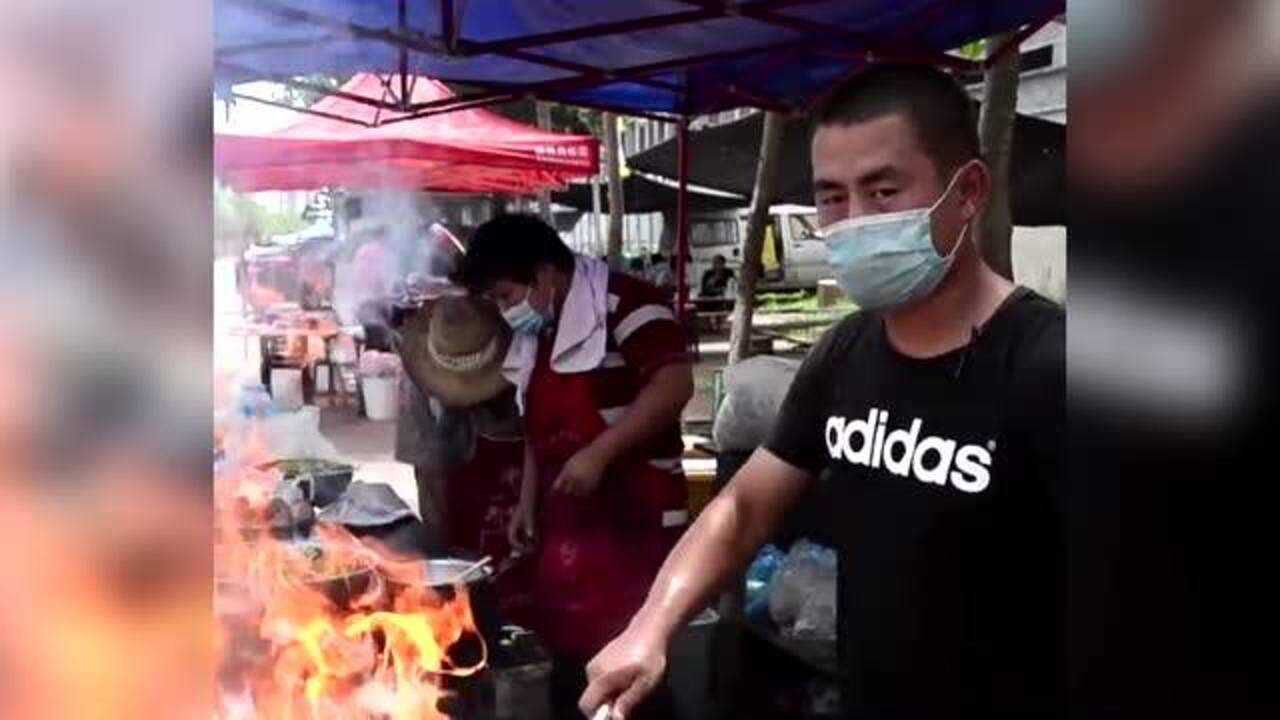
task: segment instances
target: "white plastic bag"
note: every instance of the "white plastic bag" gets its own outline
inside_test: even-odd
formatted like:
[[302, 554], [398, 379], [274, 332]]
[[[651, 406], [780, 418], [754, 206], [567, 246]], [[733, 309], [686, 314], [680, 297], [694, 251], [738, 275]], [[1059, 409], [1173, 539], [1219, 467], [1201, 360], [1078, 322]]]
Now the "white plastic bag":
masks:
[[367, 379], [372, 378], [397, 379], [402, 369], [402, 361], [399, 355], [395, 353], [370, 350], [362, 353], [359, 365], [359, 371], [363, 378]]
[[[227, 420], [228, 433], [223, 445], [228, 449], [226, 461], [233, 467], [243, 463], [251, 465], [285, 459], [308, 458], [332, 460], [336, 461], [341, 459], [335, 446], [319, 430], [319, 409], [315, 406], [304, 406], [296, 412], [279, 413], [263, 417], [246, 417], [236, 416]], [[237, 457], [241, 449], [253, 453], [252, 457]]]
[[826, 641], [835, 639], [837, 630], [836, 626], [837, 580], [834, 573], [821, 570], [813, 576], [808, 592], [792, 627], [792, 636]]
[[769, 598], [770, 617], [785, 636], [834, 641], [836, 634], [836, 589], [838, 566], [835, 551], [803, 539], [794, 543], [773, 578]]
[[717, 445], [721, 450], [740, 451], [753, 450], [766, 440], [800, 364], [797, 360], [764, 355], [753, 357], [730, 366], [724, 372], [726, 396], [716, 415], [712, 434]]

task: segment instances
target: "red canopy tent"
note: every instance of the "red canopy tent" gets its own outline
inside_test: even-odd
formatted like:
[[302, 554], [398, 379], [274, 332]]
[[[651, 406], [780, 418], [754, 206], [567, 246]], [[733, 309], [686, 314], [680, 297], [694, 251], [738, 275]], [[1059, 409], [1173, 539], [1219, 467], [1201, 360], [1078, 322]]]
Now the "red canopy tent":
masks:
[[[245, 192], [267, 190], [304, 190], [322, 187], [419, 189], [440, 192], [511, 193], [522, 194], [564, 187], [568, 180], [597, 174], [600, 148], [594, 136], [556, 133], [523, 124], [478, 107], [424, 117], [410, 117], [351, 98], [390, 97], [401, 84], [398, 77], [357, 74], [337, 92], [316, 102], [300, 120], [278, 131], [256, 135], [219, 133], [215, 138], [215, 166], [218, 176], [234, 189]], [[428, 103], [442, 108], [463, 105], [444, 84], [424, 76], [405, 79], [412, 103]]]

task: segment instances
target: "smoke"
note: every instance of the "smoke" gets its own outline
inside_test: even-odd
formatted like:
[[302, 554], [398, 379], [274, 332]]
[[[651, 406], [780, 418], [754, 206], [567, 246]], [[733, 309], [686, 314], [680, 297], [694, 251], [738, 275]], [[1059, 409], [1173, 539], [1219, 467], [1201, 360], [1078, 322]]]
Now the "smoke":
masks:
[[445, 214], [427, 193], [390, 189], [352, 192], [359, 199], [360, 217], [349, 221], [346, 242], [331, 256], [335, 266], [334, 307], [345, 323], [360, 322], [361, 307], [365, 304], [403, 296], [410, 288], [436, 285], [451, 274], [459, 258], [459, 248], [432, 225], [443, 226]]

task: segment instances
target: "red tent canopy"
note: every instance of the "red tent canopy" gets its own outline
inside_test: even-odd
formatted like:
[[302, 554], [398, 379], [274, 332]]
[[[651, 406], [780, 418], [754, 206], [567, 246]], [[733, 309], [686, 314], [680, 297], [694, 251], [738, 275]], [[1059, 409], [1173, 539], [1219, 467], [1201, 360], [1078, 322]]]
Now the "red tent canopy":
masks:
[[[403, 116], [333, 95], [320, 99], [311, 109], [361, 121], [370, 127], [309, 114], [279, 131], [257, 135], [219, 133], [215, 139], [215, 165], [218, 176], [237, 191], [306, 190], [322, 187], [419, 189], [439, 192], [524, 193], [563, 188], [568, 180], [591, 176], [598, 171], [599, 145], [595, 137], [555, 133], [519, 123], [484, 109], [466, 109], [391, 123], [387, 122]], [[341, 89], [345, 93], [388, 99], [401, 86], [397, 75], [386, 82], [375, 74], [358, 74]], [[411, 103], [446, 103], [454, 94], [444, 85], [428, 77], [409, 78]]]

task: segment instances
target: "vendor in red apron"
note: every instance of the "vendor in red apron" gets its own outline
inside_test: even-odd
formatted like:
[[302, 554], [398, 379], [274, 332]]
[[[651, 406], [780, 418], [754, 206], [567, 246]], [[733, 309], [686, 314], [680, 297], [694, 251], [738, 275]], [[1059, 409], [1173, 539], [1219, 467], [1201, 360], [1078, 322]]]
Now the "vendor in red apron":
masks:
[[[503, 371], [517, 387], [517, 401], [524, 418], [526, 442], [524, 482], [513, 533], [518, 541], [536, 542], [535, 627], [553, 655], [552, 700], [559, 717], [579, 717], [575, 703], [585, 685], [585, 663], [625, 626], [639, 606], [664, 559], [687, 524], [687, 489], [681, 466], [680, 414], [694, 389], [684, 333], [660, 291], [641, 280], [610, 271], [603, 261], [573, 254], [553, 228], [534, 216], [505, 214], [476, 229], [462, 265], [461, 278], [471, 290], [494, 299], [514, 333]], [[661, 693], [631, 718], [670, 717], [669, 694]]]

